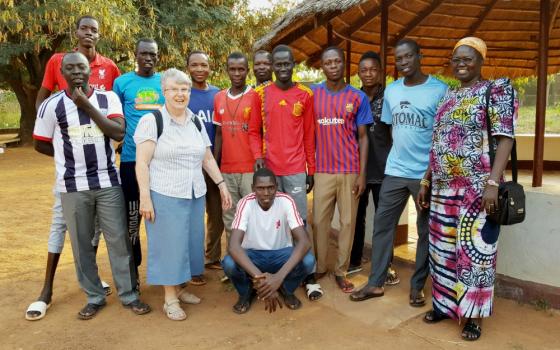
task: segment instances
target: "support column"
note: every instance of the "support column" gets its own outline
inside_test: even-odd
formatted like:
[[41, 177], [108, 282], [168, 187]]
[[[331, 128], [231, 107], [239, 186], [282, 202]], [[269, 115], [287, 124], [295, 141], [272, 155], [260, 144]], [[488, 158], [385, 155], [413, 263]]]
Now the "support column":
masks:
[[381, 20], [380, 37], [381, 35], [380, 42], [380, 54], [382, 62], [382, 84], [384, 88], [386, 81], [387, 59], [387, 52], [388, 46], [387, 48], [388, 38], [388, 16], [389, 0], [381, 0]]
[[332, 45], [333, 39], [333, 35], [332, 26], [330, 22], [328, 22], [327, 25], [327, 47], [333, 46]]
[[351, 42], [352, 41], [348, 40], [346, 42], [346, 57], [345, 62], [346, 60], [346, 67], [345, 65], [346, 71], [346, 83], [349, 84], [350, 84], [351, 74]]
[[540, 0], [540, 7], [539, 43], [537, 93], [535, 137], [533, 164], [533, 174], [532, 187], [542, 187], [544, 144], [545, 122], [547, 99], [547, 82], [548, 62], [550, 7], [550, 0]]

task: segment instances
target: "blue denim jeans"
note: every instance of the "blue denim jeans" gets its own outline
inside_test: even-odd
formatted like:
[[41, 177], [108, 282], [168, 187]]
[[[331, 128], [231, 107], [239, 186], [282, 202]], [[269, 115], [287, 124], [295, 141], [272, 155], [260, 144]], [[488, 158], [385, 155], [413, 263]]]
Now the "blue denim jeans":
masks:
[[[246, 250], [246, 254], [253, 263], [261, 272], [276, 273], [289, 259], [293, 251], [293, 247], [287, 247], [277, 250]], [[249, 276], [228, 254], [222, 261], [222, 265], [225, 273], [232, 282], [238, 293], [243, 296], [251, 292], [252, 286], [251, 276]], [[315, 259], [309, 251], [304, 257], [285, 278], [282, 287], [286, 293], [292, 294], [303, 281], [305, 277], [311, 273], [315, 264]]]

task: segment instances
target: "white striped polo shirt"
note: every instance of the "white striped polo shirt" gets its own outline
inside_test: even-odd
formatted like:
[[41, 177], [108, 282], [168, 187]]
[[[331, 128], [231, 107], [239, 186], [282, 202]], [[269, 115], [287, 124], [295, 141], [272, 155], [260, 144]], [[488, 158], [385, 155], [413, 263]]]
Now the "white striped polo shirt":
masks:
[[163, 125], [163, 130], [158, 140], [157, 135], [157, 125], [153, 113], [146, 114], [141, 118], [135, 131], [134, 138], [136, 145], [149, 141], [157, 143], [149, 165], [150, 189], [160, 194], [171, 197], [187, 199], [199, 198], [206, 194], [206, 186], [202, 170], [202, 164], [207, 150], [211, 143], [204, 127], [199, 131], [192, 120], [193, 114], [188, 108], [186, 112], [186, 119], [184, 123], [179, 123], [174, 120], [164, 106], [161, 110]]
[[[85, 112], [77, 107], [65, 91], [60, 91], [44, 101], [39, 108], [33, 134], [34, 139], [53, 142], [57, 179], [56, 190], [60, 192], [73, 192], [106, 188], [120, 185], [120, 180], [115, 164], [115, 153], [111, 141]], [[119, 98], [114, 92], [91, 89], [88, 97], [91, 104], [108, 118], [123, 117], [122, 108]]]

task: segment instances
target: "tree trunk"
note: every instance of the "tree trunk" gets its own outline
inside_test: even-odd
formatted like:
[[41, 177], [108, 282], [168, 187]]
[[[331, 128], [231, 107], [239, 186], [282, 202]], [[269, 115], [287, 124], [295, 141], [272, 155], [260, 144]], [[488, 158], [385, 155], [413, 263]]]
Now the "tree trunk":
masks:
[[35, 105], [38, 89], [37, 87], [24, 87], [23, 82], [17, 79], [15, 80], [9, 80], [8, 82], [11, 88], [15, 93], [19, 103], [21, 116], [20, 119], [20, 127], [19, 131], [20, 143], [23, 145], [28, 145], [32, 143], [32, 137], [36, 116], [36, 110]]

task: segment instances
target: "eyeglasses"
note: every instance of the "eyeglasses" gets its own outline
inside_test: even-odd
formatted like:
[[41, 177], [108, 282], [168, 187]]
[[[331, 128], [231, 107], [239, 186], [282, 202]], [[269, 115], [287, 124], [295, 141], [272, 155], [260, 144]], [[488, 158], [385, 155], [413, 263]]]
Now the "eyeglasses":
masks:
[[455, 57], [451, 59], [451, 63], [455, 64], [453, 65], [458, 65], [461, 63], [468, 65], [472, 63], [474, 59], [471, 57]]
[[188, 94], [192, 91], [191, 90], [190, 88], [168, 88], [164, 90], [166, 91], [170, 91], [175, 95], [179, 93], [180, 92], [182, 94]]

